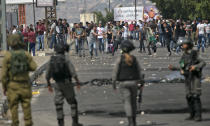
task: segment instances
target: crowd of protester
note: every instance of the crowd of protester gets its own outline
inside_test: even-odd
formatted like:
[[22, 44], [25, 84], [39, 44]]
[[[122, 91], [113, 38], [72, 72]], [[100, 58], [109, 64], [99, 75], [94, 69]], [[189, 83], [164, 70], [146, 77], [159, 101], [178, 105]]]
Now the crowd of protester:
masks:
[[[177, 54], [182, 50], [178, 43], [179, 39], [186, 37], [192, 41], [197, 47], [198, 51], [202, 50], [202, 52], [205, 52], [205, 48], [207, 48], [210, 42], [210, 22], [207, 20], [196, 20], [192, 21], [174, 20], [152, 20], [148, 22], [139, 21], [135, 22], [134, 21], [128, 22], [107, 22], [104, 26], [100, 20], [98, 24], [91, 22], [92, 23], [86, 22], [85, 26], [83, 23], [74, 23], [72, 27], [69, 24], [66, 19], [59, 19], [52, 22], [49, 31], [49, 35], [51, 39], [48, 43], [50, 49], [54, 48], [55, 44], [61, 43], [65, 43], [69, 42], [75, 45], [75, 52], [79, 57], [85, 56], [85, 48], [88, 47], [91, 58], [95, 55], [97, 58], [99, 50], [99, 54], [109, 54], [114, 55], [120, 46], [122, 40], [135, 40], [134, 42], [139, 44], [139, 53], [148, 53], [148, 55], [152, 55], [152, 51], [154, 52], [153, 55], [156, 55], [157, 49], [166, 47], [169, 57], [172, 53]], [[23, 39], [27, 46], [26, 49], [30, 52], [35, 56], [35, 51], [44, 51], [45, 44], [44, 39], [46, 30], [45, 22], [40, 20], [40, 21], [36, 23], [36, 26], [31, 25], [24, 27], [22, 25], [17, 28], [15, 25], [11, 31], [11, 34], [20, 33], [23, 35]]]

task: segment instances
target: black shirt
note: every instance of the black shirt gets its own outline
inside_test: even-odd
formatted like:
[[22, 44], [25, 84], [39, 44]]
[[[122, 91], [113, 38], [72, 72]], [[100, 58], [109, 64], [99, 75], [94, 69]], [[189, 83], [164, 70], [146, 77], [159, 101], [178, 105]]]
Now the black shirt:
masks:
[[65, 24], [63, 24], [64, 29], [65, 33], [68, 33], [69, 24], [67, 23]]

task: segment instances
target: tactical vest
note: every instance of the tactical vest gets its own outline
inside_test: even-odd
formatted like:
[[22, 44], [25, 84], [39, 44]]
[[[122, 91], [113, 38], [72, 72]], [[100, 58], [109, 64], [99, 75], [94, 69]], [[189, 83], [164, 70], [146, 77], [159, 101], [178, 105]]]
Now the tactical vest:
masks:
[[117, 75], [117, 81], [122, 81], [133, 80], [137, 80], [141, 79], [138, 77], [140, 76], [139, 73], [137, 65], [138, 65], [135, 57], [133, 56], [132, 55], [133, 59], [133, 63], [130, 67], [127, 63], [126, 65], [125, 58], [126, 57], [122, 56], [121, 59], [119, 66], [119, 71]]

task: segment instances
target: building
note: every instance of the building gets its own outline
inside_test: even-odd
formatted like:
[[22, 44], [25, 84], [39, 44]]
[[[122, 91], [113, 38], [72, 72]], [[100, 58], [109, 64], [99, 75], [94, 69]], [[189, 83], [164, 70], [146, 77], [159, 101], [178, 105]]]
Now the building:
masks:
[[5, 0], [1, 0], [0, 3], [0, 47], [1, 51], [3, 48], [5, 50], [7, 48], [6, 37], [6, 12], [5, 14], [6, 10], [6, 7]]
[[80, 14], [80, 22], [82, 22], [84, 26], [85, 24], [86, 26], [86, 22], [92, 23], [90, 22], [92, 22], [96, 23], [97, 19], [95, 14], [93, 13], [82, 13], [84, 14]]

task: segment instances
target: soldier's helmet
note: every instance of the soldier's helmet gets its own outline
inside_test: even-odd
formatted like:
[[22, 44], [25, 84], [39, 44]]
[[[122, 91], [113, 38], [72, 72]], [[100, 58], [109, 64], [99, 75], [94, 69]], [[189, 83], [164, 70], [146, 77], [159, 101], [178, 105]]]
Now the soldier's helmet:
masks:
[[190, 48], [193, 48], [194, 45], [191, 40], [185, 37], [180, 37], [178, 40], [178, 45], [188, 44]]
[[124, 40], [123, 42], [122, 40], [121, 46], [121, 50], [122, 48], [123, 53], [128, 53], [134, 50], [135, 48], [135, 47], [132, 42], [128, 40]]
[[13, 49], [22, 49], [26, 47], [24, 46], [26, 46], [24, 42], [23, 37], [21, 34], [17, 33], [16, 34], [10, 35], [9, 34], [8, 40], [9, 41], [7, 41], [9, 46]]
[[59, 43], [55, 45], [55, 52], [59, 54], [64, 54], [66, 49], [65, 45], [60, 43]]

